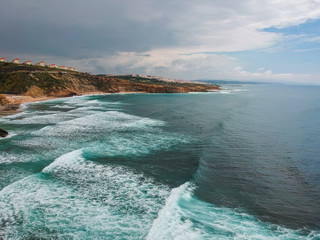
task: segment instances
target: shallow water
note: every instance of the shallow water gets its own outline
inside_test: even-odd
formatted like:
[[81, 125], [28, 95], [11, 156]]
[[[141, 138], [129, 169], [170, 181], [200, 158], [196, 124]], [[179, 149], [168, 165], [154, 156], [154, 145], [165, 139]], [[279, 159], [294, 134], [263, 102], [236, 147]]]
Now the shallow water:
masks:
[[225, 85], [223, 91], [213, 93], [183, 94], [126, 94], [73, 97], [25, 105], [24, 112], [0, 119], [0, 126], [10, 131], [10, 136], [0, 140], [0, 238], [11, 239], [258, 239], [320, 239], [320, 148], [320, 128], [318, 124], [320, 113], [320, 87], [265, 85]]

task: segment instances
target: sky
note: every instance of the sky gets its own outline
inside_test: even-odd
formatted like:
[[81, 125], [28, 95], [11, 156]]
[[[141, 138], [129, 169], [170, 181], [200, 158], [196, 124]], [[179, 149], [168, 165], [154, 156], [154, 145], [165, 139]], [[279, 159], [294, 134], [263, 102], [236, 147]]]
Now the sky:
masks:
[[16, 57], [24, 61], [29, 59], [35, 62], [43, 60], [48, 64], [53, 63], [75, 67], [82, 71], [97, 74], [126, 74], [133, 73], [191, 80], [206, 79], [276, 82], [291, 83], [311, 83], [320, 84], [320, 0], [183, 0], [50, 0], [0, 0], [0, 57], [6, 57], [8, 61]]

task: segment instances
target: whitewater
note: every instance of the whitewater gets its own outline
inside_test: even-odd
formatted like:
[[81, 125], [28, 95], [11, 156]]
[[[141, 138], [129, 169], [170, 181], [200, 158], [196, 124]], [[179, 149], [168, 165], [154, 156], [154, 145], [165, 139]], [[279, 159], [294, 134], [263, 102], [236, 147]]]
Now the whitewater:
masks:
[[9, 130], [10, 135], [0, 140], [0, 239], [224, 239], [320, 239], [320, 211], [319, 206], [320, 186], [318, 154], [319, 129], [314, 118], [319, 112], [318, 89], [304, 89], [305, 93], [296, 94], [301, 90], [294, 87], [282, 87], [281, 92], [277, 86], [232, 85], [224, 87], [222, 92], [195, 94], [132, 94], [98, 95], [64, 98], [24, 105], [23, 112], [0, 119], [0, 127]]

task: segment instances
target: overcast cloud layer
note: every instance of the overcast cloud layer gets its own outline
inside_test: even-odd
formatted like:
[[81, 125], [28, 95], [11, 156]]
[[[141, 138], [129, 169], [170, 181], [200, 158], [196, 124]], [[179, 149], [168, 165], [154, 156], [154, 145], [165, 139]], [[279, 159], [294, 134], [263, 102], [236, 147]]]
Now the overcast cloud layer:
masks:
[[[190, 0], [93, 0], [89, 1], [77, 0], [52, 1], [42, 0], [2, 0], [0, 10], [0, 55], [9, 58], [17, 57], [26, 58], [36, 61], [42, 59], [49, 63], [53, 63], [71, 65], [85, 71], [96, 73], [138, 73], [188, 79], [197, 79], [201, 78], [255, 80], [316, 82], [320, 83], [320, 71], [310, 64], [303, 69], [303, 64], [312, 60], [311, 52], [320, 51], [320, 29], [313, 24], [320, 18], [320, 0], [301, 0], [289, 1], [271, 0], [267, 1], [237, 0], [222, 1], [218, 0], [204, 0], [200, 1]], [[301, 59], [301, 72], [296, 72], [296, 66], [291, 70], [290, 66], [298, 65], [299, 61], [293, 62], [288, 54], [296, 53]], [[284, 62], [272, 66], [272, 58], [284, 58]], [[270, 59], [269, 62], [252, 61], [259, 58]], [[307, 31], [311, 26], [313, 31]]]

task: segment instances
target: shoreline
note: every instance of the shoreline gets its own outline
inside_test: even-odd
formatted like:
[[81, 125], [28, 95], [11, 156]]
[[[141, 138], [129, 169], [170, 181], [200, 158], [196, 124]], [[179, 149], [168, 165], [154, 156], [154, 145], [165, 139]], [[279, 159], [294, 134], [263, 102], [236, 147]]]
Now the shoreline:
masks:
[[[4, 106], [0, 106], [0, 118], [3, 117], [16, 114], [22, 112], [21, 105], [25, 103], [38, 102], [55, 99], [61, 98], [63, 97], [48, 97], [50, 96], [34, 97], [29, 96], [14, 94], [1, 94], [3, 95], [9, 100], [9, 104], [8, 104]], [[86, 93], [78, 95], [76, 96], [91, 95], [98, 95], [107, 94], [103, 92], [88, 92], [90, 93]]]
[[[55, 97], [49, 96], [33, 97], [24, 95], [14, 94], [6, 94], [0, 93], [3, 95], [9, 100], [9, 104], [2, 106], [0, 106], [0, 118], [5, 116], [14, 115], [23, 111], [21, 108], [21, 105], [26, 103], [37, 102], [56, 99], [61, 98], [66, 98], [64, 97]], [[149, 92], [139, 91], [135, 92], [133, 91], [112, 93], [108, 92], [95, 91], [93, 92], [82, 93], [78, 95], [73, 95], [76, 96], [82, 96], [99, 95], [120, 94], [124, 94], [147, 93]]]
[[16, 113], [22, 112], [20, 110], [20, 104], [9, 104], [5, 106], [0, 106], [0, 118], [5, 116], [17, 114]]
[[[37, 97], [33, 97], [24, 95], [14, 94], [4, 94], [0, 93], [3, 95], [8, 99], [10, 103], [4, 106], [0, 106], [0, 118], [3, 117], [7, 116], [14, 115], [23, 111], [21, 108], [21, 105], [26, 103], [37, 102], [56, 99], [61, 98], [65, 98], [63, 97], [53, 97], [47, 96]], [[120, 94], [124, 94], [143, 93], [147, 93], [145, 92], [122, 92], [112, 93], [96, 91], [94, 92], [82, 93], [74, 96], [82, 96], [99, 95]]]

